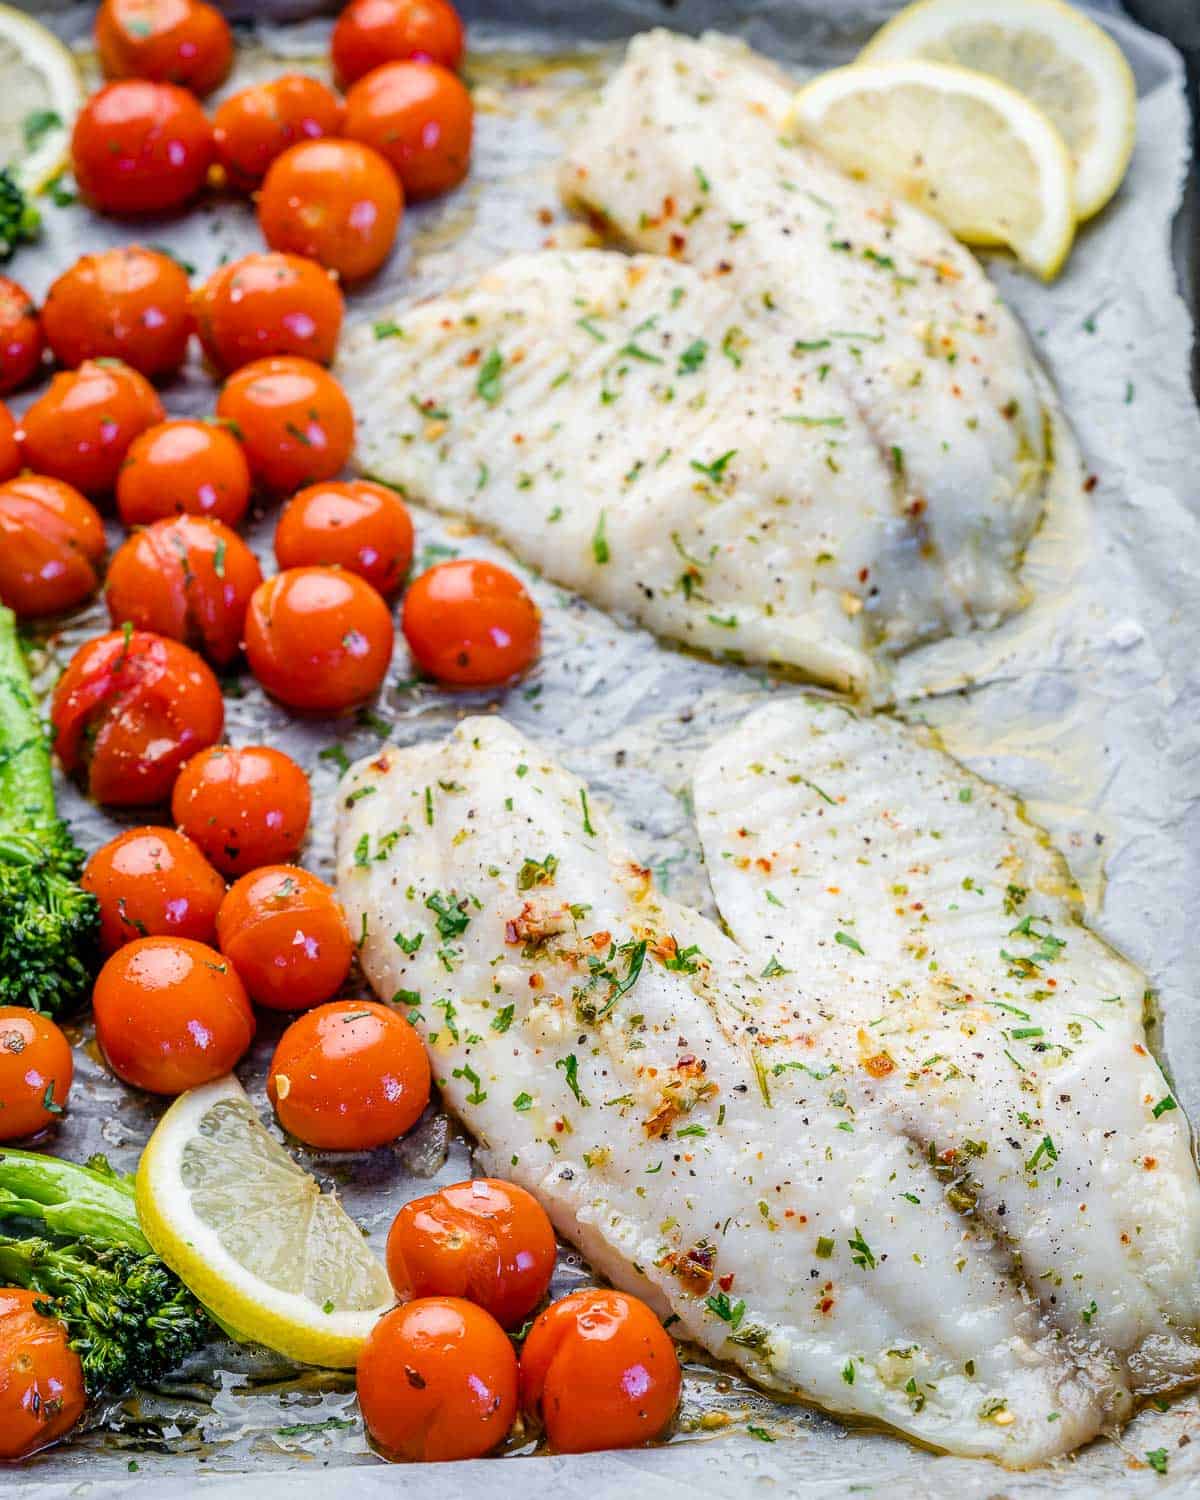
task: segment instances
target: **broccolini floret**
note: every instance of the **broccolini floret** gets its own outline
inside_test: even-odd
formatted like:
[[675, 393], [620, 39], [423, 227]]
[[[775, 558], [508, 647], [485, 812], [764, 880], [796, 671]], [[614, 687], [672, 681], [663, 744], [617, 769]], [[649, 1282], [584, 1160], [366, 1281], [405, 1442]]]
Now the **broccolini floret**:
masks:
[[8, 167], [0, 170], [0, 262], [9, 261], [20, 243], [34, 240], [39, 236], [41, 225], [40, 213], [27, 199], [26, 195]]

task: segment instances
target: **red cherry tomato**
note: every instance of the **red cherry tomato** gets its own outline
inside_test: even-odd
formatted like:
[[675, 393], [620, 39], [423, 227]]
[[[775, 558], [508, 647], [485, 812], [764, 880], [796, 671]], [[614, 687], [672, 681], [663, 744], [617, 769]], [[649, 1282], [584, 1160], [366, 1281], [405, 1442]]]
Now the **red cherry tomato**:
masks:
[[59, 1439], [71, 1430], [83, 1415], [87, 1402], [80, 1359], [71, 1347], [65, 1326], [43, 1310], [47, 1303], [43, 1293], [17, 1288], [0, 1288], [0, 1460], [21, 1460]]
[[213, 155], [212, 128], [192, 94], [172, 84], [128, 79], [109, 84], [88, 101], [76, 119], [72, 139], [73, 170], [81, 193], [98, 212], [121, 216], [171, 212], [190, 202], [203, 188]]
[[233, 528], [244, 517], [249, 501], [251, 483], [249, 467], [240, 443], [227, 429], [213, 422], [180, 419], [163, 422], [146, 430], [130, 444], [115, 483], [118, 514], [127, 526], [145, 525], [181, 513], [207, 517]]
[[157, 1094], [175, 1095], [228, 1074], [245, 1053], [255, 1034], [255, 1022], [246, 992], [232, 964], [206, 944], [182, 938], [161, 936], [140, 938], [119, 948], [104, 962], [93, 991], [93, 1007], [97, 1038], [113, 1071], [128, 1084]]
[[357, 141], [332, 139], [303, 142], [288, 149], [271, 164], [264, 180], [258, 204], [259, 223], [270, 248], [311, 257], [349, 282], [365, 279], [379, 269], [391, 251], [401, 219], [404, 201], [400, 182], [382, 155]]
[[58, 757], [67, 774], [85, 770], [89, 793], [99, 802], [115, 806], [136, 806], [165, 801], [181, 764], [220, 737], [225, 719], [220, 688], [209, 667], [193, 652], [174, 641], [145, 631], [114, 631], [87, 642], [77, 650], [55, 688], [51, 713]]
[[0, 484], [0, 599], [23, 618], [55, 614], [74, 607], [92, 594], [99, 585], [99, 571], [106, 545], [103, 524], [98, 512], [77, 490], [59, 480], [28, 473]]
[[131, 536], [118, 550], [110, 565], [106, 587], [107, 606], [114, 626], [130, 620], [134, 626], [186, 643], [219, 665], [226, 665], [239, 651], [246, 612], [251, 597], [263, 578], [253, 551], [228, 526], [206, 517], [181, 515], [156, 522]]
[[229, 423], [242, 442], [254, 477], [269, 490], [290, 492], [306, 484], [332, 477], [345, 465], [353, 445], [354, 416], [342, 387], [325, 369], [309, 360], [289, 355], [257, 360], [240, 368], [226, 381], [217, 403], [217, 415]]
[[298, 866], [268, 866], [243, 876], [230, 889], [218, 913], [218, 940], [256, 1002], [274, 1010], [302, 1010], [326, 1001], [343, 985], [354, 949], [345, 914], [331, 887]]
[[70, 1045], [59, 1027], [45, 1015], [22, 1007], [0, 1006], [0, 1143], [34, 1135], [48, 1127], [63, 1113], [73, 1077], [73, 1060]]
[[345, 108], [335, 94], [318, 80], [302, 74], [288, 74], [241, 89], [221, 103], [214, 116], [214, 136], [216, 156], [233, 186], [246, 189], [258, 186], [273, 160], [289, 147], [302, 141], [340, 135]]
[[72, 368], [97, 357], [117, 358], [149, 378], [174, 371], [185, 358], [191, 331], [188, 276], [181, 266], [167, 254], [134, 246], [109, 249], [94, 255], [84, 255], [50, 286], [41, 314], [44, 334], [58, 362]]
[[380, 594], [355, 575], [336, 568], [308, 567], [287, 570], [265, 581], [254, 593], [246, 618], [245, 649], [253, 674], [269, 693], [295, 709], [342, 713], [371, 697], [379, 689], [390, 663], [395, 635], [391, 615]]
[[221, 872], [233, 878], [265, 865], [281, 864], [295, 859], [305, 838], [311, 809], [311, 793], [307, 777], [299, 765], [283, 752], [266, 746], [239, 747], [216, 746], [197, 755], [183, 767], [172, 794], [172, 816], [183, 833], [189, 835]]
[[44, 338], [36, 305], [22, 286], [8, 277], [0, 276], [0, 394], [7, 394], [28, 382], [37, 372], [41, 364], [44, 347]]
[[413, 549], [413, 527], [407, 508], [397, 493], [379, 484], [358, 480], [317, 484], [298, 492], [286, 505], [277, 524], [274, 543], [276, 559], [282, 569], [313, 565], [339, 566], [360, 576], [387, 598], [401, 587], [411, 564]]
[[16, 421], [7, 405], [0, 401], [0, 482], [6, 481], [21, 472], [22, 462]]
[[171, 829], [144, 826], [123, 832], [90, 856], [79, 883], [97, 897], [101, 916], [100, 944], [106, 954], [140, 937], [169, 935], [211, 944], [215, 938], [216, 914], [225, 893], [225, 882], [192, 841]]
[[435, 64], [423, 62], [393, 62], [377, 68], [354, 85], [346, 97], [346, 136], [372, 147], [387, 159], [401, 180], [406, 200], [418, 200], [442, 194], [462, 181], [469, 169], [473, 129], [473, 105], [469, 94], [457, 75]]
[[420, 668], [436, 680], [455, 686], [489, 686], [501, 684], [530, 666], [540, 650], [540, 617], [536, 605], [520, 581], [507, 570], [479, 559], [461, 559], [438, 564], [416, 579], [405, 597], [402, 622], [409, 649]]
[[228, 75], [233, 59], [233, 40], [227, 21], [215, 7], [200, 0], [103, 0], [95, 19], [94, 32], [102, 70], [109, 79], [145, 79], [179, 85], [202, 97], [216, 88]]
[[332, 58], [338, 83], [344, 89], [370, 71], [388, 62], [413, 59], [437, 63], [450, 70], [459, 67], [464, 49], [464, 27], [456, 9], [445, 0], [353, 0], [340, 14], [331, 39]]
[[290, 1025], [277, 1046], [267, 1079], [267, 1093], [284, 1128], [304, 1143], [322, 1150], [366, 1150], [391, 1142], [411, 1129], [429, 1101], [431, 1070], [421, 1040], [409, 1022], [383, 1004], [342, 999], [311, 1010]]
[[292, 355], [326, 365], [335, 355], [345, 304], [335, 278], [315, 261], [299, 256], [265, 252], [248, 255], [217, 270], [194, 295], [193, 302], [201, 342], [213, 364], [228, 372], [265, 357]]
[[419, 1299], [384, 1315], [371, 1330], [358, 1360], [357, 1385], [360, 1406], [370, 1437], [387, 1457], [411, 1461], [438, 1462], [483, 1457], [508, 1436], [516, 1411], [517, 1367], [510, 1339], [490, 1315], [467, 1301], [449, 1297]]
[[682, 1379], [675, 1347], [650, 1308], [638, 1299], [616, 1291], [587, 1290], [572, 1293], [551, 1305], [535, 1322], [523, 1346], [521, 1361], [521, 1398], [523, 1410], [542, 1418], [550, 1444], [560, 1452], [584, 1452], [636, 1446], [659, 1438], [678, 1407]]
[[480, 1179], [453, 1185], [405, 1204], [395, 1218], [387, 1240], [387, 1264], [390, 1279], [401, 1302], [430, 1295], [460, 1296], [484, 1308], [506, 1329], [520, 1324], [547, 1293], [555, 1264], [556, 1244], [549, 1218], [533, 1196], [518, 1186], [493, 1179]]
[[110, 492], [130, 444], [140, 433], [163, 420], [165, 413], [157, 394], [143, 376], [118, 361], [85, 361], [77, 370], [55, 374], [48, 390], [29, 407], [22, 420], [21, 447], [28, 467], [59, 479], [90, 495]]

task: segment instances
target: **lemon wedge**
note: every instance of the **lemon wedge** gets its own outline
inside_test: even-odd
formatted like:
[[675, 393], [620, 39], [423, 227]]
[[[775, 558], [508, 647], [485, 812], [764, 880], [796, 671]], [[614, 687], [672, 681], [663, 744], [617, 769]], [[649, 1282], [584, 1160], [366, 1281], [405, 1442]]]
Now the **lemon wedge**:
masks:
[[136, 1201], [142, 1228], [151, 1245], [222, 1325], [301, 1362], [333, 1368], [353, 1368], [366, 1335], [394, 1300], [387, 1274], [333, 1194], [323, 1194], [314, 1178], [298, 1166], [263, 1126], [240, 1084], [231, 1076], [181, 1095], [161, 1118], [142, 1155], [136, 1179]]
[[82, 81], [73, 55], [52, 32], [24, 12], [0, 4], [0, 165], [10, 165], [25, 192], [36, 192], [61, 170], [67, 160], [71, 130], [82, 99]]
[[918, 58], [958, 65], [991, 75], [1023, 94], [1049, 117], [1063, 136], [1075, 164], [1076, 216], [1090, 218], [1111, 199], [1126, 172], [1136, 136], [1136, 87], [1132, 70], [1118, 46], [1092, 19], [1060, 0], [916, 0], [882, 28], [858, 57], [862, 63]]
[[1057, 272], [1071, 247], [1075, 223], [1072, 161], [1063, 139], [1046, 115], [1010, 87], [980, 73], [942, 63], [901, 61], [847, 66], [822, 74], [796, 94], [784, 128], [813, 144], [855, 178], [870, 180], [923, 208], [968, 244], [1007, 244], [1027, 266], [1048, 280]]

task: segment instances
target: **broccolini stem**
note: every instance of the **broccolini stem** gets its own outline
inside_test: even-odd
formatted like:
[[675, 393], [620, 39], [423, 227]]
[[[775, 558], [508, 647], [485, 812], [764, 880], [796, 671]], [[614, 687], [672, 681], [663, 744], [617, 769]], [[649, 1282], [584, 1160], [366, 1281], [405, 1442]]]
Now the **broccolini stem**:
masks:
[[27, 835], [39, 828], [52, 829], [58, 825], [49, 752], [32, 687], [28, 666], [18, 637], [16, 617], [11, 610], [0, 605], [0, 833]]
[[82, 1166], [40, 1153], [6, 1149], [0, 1152], [0, 1221], [10, 1217], [39, 1221], [49, 1233], [73, 1238], [83, 1236], [106, 1243], [125, 1245], [144, 1254], [152, 1249], [138, 1225], [132, 1182], [106, 1167]]

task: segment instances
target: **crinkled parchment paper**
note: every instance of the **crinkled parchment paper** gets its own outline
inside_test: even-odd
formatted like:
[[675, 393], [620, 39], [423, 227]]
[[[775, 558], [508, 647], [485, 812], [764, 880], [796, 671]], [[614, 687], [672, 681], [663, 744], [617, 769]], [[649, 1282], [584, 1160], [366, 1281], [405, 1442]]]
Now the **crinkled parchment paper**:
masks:
[[[995, 635], [929, 647], [900, 665], [897, 711], [936, 724], [949, 748], [981, 773], [1016, 788], [1071, 861], [1097, 928], [1146, 968], [1160, 1001], [1156, 1043], [1193, 1118], [1200, 1119], [1200, 1046], [1197, 1041], [1200, 820], [1195, 793], [1200, 755], [1200, 530], [1193, 493], [1200, 481], [1200, 422], [1187, 381], [1191, 326], [1178, 292], [1169, 249], [1188, 143], [1181, 66], [1167, 45], [1112, 19], [1139, 76], [1141, 135], [1120, 197], [1081, 237], [1063, 278], [1047, 289], [996, 257], [991, 273], [1030, 331], [1080, 443], [1088, 486], [1065, 454], [1060, 487], [1026, 565], [1033, 606]], [[185, 1496], [236, 1491], [269, 1500], [330, 1490], [442, 1500], [519, 1484], [529, 1500], [572, 1492], [591, 1500], [748, 1495], [1024, 1496], [1053, 1493], [1200, 1494], [1200, 1408], [1193, 1397], [1142, 1415], [1120, 1437], [1032, 1475], [1009, 1475], [984, 1463], [929, 1456], [897, 1440], [766, 1401], [739, 1379], [690, 1362], [680, 1435], [667, 1447], [633, 1452], [390, 1470], [370, 1457], [346, 1375], [293, 1369], [264, 1351], [219, 1344], [163, 1388], [117, 1404], [101, 1427], [0, 1477], [13, 1496]], [[350, 317], [370, 317], [399, 298], [433, 292], [504, 255], [563, 235], [552, 179], [560, 138], [617, 54], [619, 40], [650, 23], [734, 31], [799, 71], [848, 60], [885, 12], [832, 1], [481, 0], [463, 7], [475, 21], [472, 71], [480, 114], [475, 172], [463, 192], [410, 213], [393, 263], [351, 303]], [[709, 664], [668, 649], [539, 580], [531, 581], [546, 618], [545, 656], [533, 676], [504, 699], [503, 712], [562, 756], [616, 806], [645, 858], [675, 895], [708, 905], [685, 788], [700, 748], [776, 686], [762, 675]], [[317, 806], [308, 864], [328, 871], [335, 765], [318, 753], [338, 741], [353, 758], [381, 742], [443, 735], [460, 714], [490, 706], [486, 695], [448, 697], [414, 680], [402, 645], [376, 712], [359, 722], [298, 725], [243, 677], [229, 684], [229, 731], [236, 741], [267, 739], [294, 752], [312, 773]], [[134, 239], [171, 246], [202, 275], [260, 242], [248, 207], [229, 199], [179, 220], [129, 228], [100, 222], [78, 208], [47, 209], [47, 238], [11, 268], [36, 295], [82, 250]], [[338, 1190], [378, 1246], [399, 1203], [470, 1172], [468, 1146], [434, 1109], [403, 1144], [356, 1156], [303, 1153], [308, 1166]], [[54, 1148], [77, 1159], [99, 1149], [130, 1169], [161, 1107], [121, 1087], [104, 1072], [85, 1033], [71, 1109]], [[319, 70], [328, 22], [262, 30], [234, 80], [277, 69], [281, 53]], [[417, 514], [424, 564], [455, 551], [502, 555], [464, 529]], [[102, 616], [95, 608], [45, 644], [45, 683]], [[209, 411], [213, 387], [195, 366], [167, 394], [173, 413]], [[240, 1072], [265, 1114], [264, 1069], [280, 1027], [267, 1017], [255, 1050]], [[64, 803], [89, 846], [111, 835], [115, 824], [68, 792]], [[586, 1275], [576, 1256], [562, 1255], [559, 1290]], [[272, 517], [259, 517], [251, 535], [267, 561]], [[1140, 1460], [1159, 1446], [1170, 1455], [1165, 1479]], [[84, 35], [85, 19], [68, 11], [57, 20], [65, 35]], [[747, 1436], [747, 1422], [776, 1440]]]

